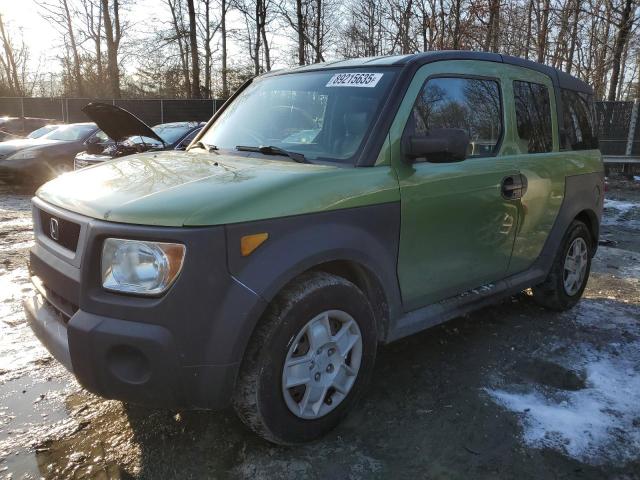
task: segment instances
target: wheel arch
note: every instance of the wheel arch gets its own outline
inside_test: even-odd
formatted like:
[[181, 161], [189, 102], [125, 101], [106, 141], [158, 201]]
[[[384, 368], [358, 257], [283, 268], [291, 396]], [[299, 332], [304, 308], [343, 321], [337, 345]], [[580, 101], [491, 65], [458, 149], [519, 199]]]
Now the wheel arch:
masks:
[[[379, 341], [384, 340], [389, 322], [403, 311], [397, 275], [397, 257], [399, 237], [399, 202], [342, 210], [226, 226], [229, 271], [233, 278], [250, 290], [261, 299], [260, 307], [253, 310], [249, 316], [244, 318], [234, 341], [234, 362], [242, 359], [249, 341], [269, 305], [285, 287], [301, 275], [310, 271], [320, 271], [339, 276], [356, 285], [370, 301], [375, 317]], [[242, 256], [238, 248], [242, 236], [257, 232], [266, 232], [270, 235], [264, 243], [248, 256]]]
[[597, 247], [597, 243], [599, 236], [599, 223], [598, 218], [595, 212], [591, 209], [584, 209], [575, 216], [575, 220], [579, 220], [586, 225], [591, 235], [592, 247], [592, 254], [595, 254]]
[[357, 286], [368, 299], [373, 311], [376, 322], [378, 339], [380, 343], [386, 336], [388, 328], [390, 315], [387, 294], [384, 289], [380, 280], [375, 273], [362, 264], [351, 260], [339, 259], [318, 264], [306, 271], [319, 271], [329, 273], [345, 279]]

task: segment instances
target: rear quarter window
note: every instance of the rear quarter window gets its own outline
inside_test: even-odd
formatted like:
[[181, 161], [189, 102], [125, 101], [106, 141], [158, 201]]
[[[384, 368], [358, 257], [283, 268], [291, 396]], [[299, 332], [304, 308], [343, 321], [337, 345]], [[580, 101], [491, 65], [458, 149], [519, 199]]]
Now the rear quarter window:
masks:
[[591, 95], [562, 88], [561, 92], [563, 123], [561, 138], [561, 150], [585, 150], [598, 148], [598, 140], [595, 132], [594, 123], [594, 114], [593, 99]]
[[549, 89], [544, 85], [530, 82], [514, 81], [513, 86], [518, 136], [521, 142], [521, 149], [529, 153], [543, 153], [552, 151], [552, 125]]

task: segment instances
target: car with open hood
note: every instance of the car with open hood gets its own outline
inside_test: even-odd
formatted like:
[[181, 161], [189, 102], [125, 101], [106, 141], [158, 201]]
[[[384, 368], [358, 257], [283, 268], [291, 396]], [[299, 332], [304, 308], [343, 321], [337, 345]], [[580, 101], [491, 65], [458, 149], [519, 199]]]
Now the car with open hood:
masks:
[[268, 73], [246, 82], [216, 113], [185, 151], [150, 151], [121, 158], [63, 176], [42, 186], [33, 200], [35, 243], [30, 253], [30, 274], [37, 293], [25, 302], [29, 325], [50, 351], [92, 393], [137, 404], [217, 410], [232, 405], [245, 424], [269, 441], [287, 445], [314, 440], [334, 428], [355, 405], [373, 375], [385, 372], [374, 367], [378, 347], [529, 289], [533, 300], [550, 309], [568, 310], [581, 299], [597, 245], [604, 193], [604, 170], [593, 122], [593, 89], [558, 69], [495, 53], [453, 51], [345, 60]]
[[9, 183], [32, 184], [41, 184], [65, 172], [73, 170], [73, 163], [75, 155], [86, 148], [88, 144], [98, 144], [104, 146], [111, 142], [106, 135], [98, 129], [95, 123], [86, 123], [61, 125], [46, 134], [36, 138], [28, 138], [11, 140], [0, 143], [0, 180]]
[[184, 150], [204, 125], [204, 122], [175, 122], [159, 124], [151, 127], [131, 113], [117, 106], [95, 102], [84, 106], [82, 110], [103, 131], [115, 142], [102, 149], [100, 145], [89, 144], [86, 151], [78, 153], [74, 161], [74, 168], [79, 169], [119, 157], [147, 151], [174, 150]]

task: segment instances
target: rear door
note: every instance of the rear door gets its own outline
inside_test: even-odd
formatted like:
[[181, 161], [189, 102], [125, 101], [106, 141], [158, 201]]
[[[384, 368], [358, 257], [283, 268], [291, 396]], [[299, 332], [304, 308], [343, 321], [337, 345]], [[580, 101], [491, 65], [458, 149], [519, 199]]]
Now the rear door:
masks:
[[[509, 131], [502, 84], [501, 64], [481, 61], [444, 61], [425, 65], [415, 75], [390, 132], [392, 161], [398, 174], [401, 193], [401, 231], [398, 266], [398, 275], [405, 308], [411, 310], [498, 280], [506, 276], [512, 251], [518, 216], [518, 199], [507, 186], [518, 182], [519, 172], [515, 158], [505, 154], [513, 149], [512, 136]], [[468, 132], [471, 140], [467, 160], [450, 163], [432, 163], [424, 160], [409, 165], [404, 161], [401, 145], [402, 135], [420, 135], [433, 128], [463, 128]]]
[[514, 127], [514, 143], [517, 153], [514, 157], [518, 168], [527, 183], [527, 190], [518, 202], [519, 222], [508, 274], [517, 274], [530, 268], [539, 256], [557, 217], [564, 197], [565, 183], [565, 176], [570, 169], [578, 169], [582, 161], [579, 154], [573, 157], [559, 150], [559, 142], [555, 93], [552, 81], [549, 77], [539, 72], [524, 68], [505, 65], [504, 70], [505, 84], [505, 94], [509, 100], [507, 103]]

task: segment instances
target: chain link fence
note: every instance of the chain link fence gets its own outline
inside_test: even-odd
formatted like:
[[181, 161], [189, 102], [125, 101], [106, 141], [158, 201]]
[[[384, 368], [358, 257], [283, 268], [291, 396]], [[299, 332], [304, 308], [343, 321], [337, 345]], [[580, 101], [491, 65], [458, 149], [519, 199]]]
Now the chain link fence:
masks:
[[636, 128], [638, 107], [634, 106], [635, 102], [628, 101], [626, 102], [596, 102], [596, 124], [599, 135], [600, 149], [604, 155], [615, 156], [640, 156], [640, 129]]
[[214, 99], [113, 99], [67, 98], [28, 98], [0, 97], [0, 116], [45, 118], [67, 123], [84, 122], [89, 120], [81, 110], [88, 102], [101, 102], [116, 105], [132, 113], [149, 125], [179, 121], [207, 121], [222, 104], [224, 100]]
[[[179, 121], [208, 121], [224, 101], [217, 99], [100, 99], [78, 98], [22, 98], [0, 97], [0, 116], [45, 118], [68, 123], [89, 121], [81, 110], [88, 102], [95, 101], [113, 104], [128, 110], [149, 125]], [[596, 120], [595, 121], [599, 135], [601, 152], [606, 156], [640, 156], [640, 127], [636, 127], [638, 114], [638, 102], [596, 102]]]

